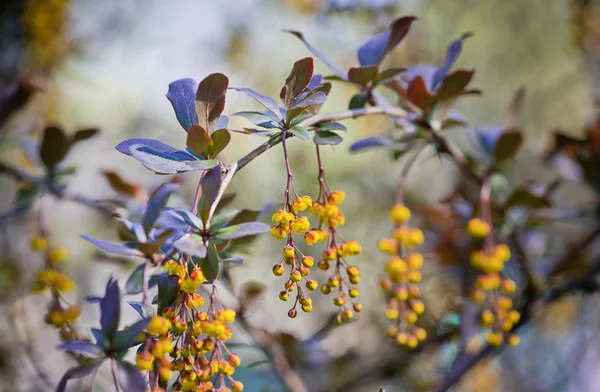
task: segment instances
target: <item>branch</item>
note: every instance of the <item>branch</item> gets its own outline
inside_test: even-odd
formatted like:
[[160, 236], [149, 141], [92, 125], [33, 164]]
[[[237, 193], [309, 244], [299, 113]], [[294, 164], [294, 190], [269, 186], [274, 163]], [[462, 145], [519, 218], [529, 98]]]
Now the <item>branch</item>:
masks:
[[[384, 114], [393, 117], [406, 117], [407, 112], [401, 108], [391, 107], [369, 107], [334, 113], [328, 113], [318, 114], [308, 118], [297, 125], [307, 128], [323, 122], [332, 121], [341, 121], [347, 119], [353, 119], [359, 117], [373, 115]], [[237, 167], [235, 170], [235, 174], [245, 166], [268, 150], [282, 141], [282, 138], [273, 138], [262, 144], [237, 161]], [[287, 134], [286, 137], [289, 138], [293, 135]]]

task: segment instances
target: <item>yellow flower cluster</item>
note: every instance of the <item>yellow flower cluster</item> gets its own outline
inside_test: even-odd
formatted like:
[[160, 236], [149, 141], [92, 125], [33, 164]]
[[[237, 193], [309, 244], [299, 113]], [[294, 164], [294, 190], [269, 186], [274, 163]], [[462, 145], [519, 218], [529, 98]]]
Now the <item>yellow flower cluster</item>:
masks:
[[166, 387], [171, 379], [172, 371], [179, 371], [179, 379], [173, 386], [173, 391], [213, 391], [214, 387], [211, 381], [218, 373], [229, 378], [236, 391], [242, 391], [244, 387], [242, 383], [231, 378], [236, 369], [241, 363], [241, 359], [235, 354], [228, 353], [226, 358], [221, 350], [225, 342], [232, 337], [232, 331], [229, 325], [235, 321], [236, 313], [233, 309], [224, 309], [214, 312], [207, 313], [198, 309], [204, 304], [204, 300], [198, 293], [184, 294], [184, 301], [178, 306], [178, 310], [171, 306], [164, 309], [161, 316], [155, 316], [151, 318], [146, 330], [152, 340], [150, 344], [145, 344], [144, 350], [139, 352], [136, 357], [136, 365], [139, 370], [154, 371], [158, 375], [160, 387]]
[[417, 228], [411, 228], [406, 225], [411, 216], [411, 212], [404, 204], [397, 204], [390, 209], [389, 218], [395, 225], [392, 234], [392, 238], [386, 238], [378, 240], [378, 248], [384, 253], [391, 256], [384, 269], [386, 276], [381, 282], [381, 288], [390, 296], [386, 313], [386, 317], [395, 323], [388, 328], [388, 334], [395, 339], [398, 344], [410, 348], [416, 348], [420, 342], [426, 339], [427, 335], [426, 331], [422, 328], [414, 326], [418, 319], [425, 311], [424, 303], [420, 300], [420, 289], [418, 285], [422, 277], [421, 269], [424, 261], [423, 255], [412, 250], [423, 243], [424, 239], [423, 232]]
[[[471, 252], [470, 259], [471, 265], [483, 273], [477, 277], [474, 288], [471, 293], [471, 300], [483, 306], [480, 316], [480, 325], [488, 330], [486, 337], [487, 342], [494, 346], [499, 346], [505, 342], [515, 346], [519, 344], [519, 337], [511, 332], [515, 323], [520, 320], [520, 313], [513, 308], [513, 302], [509, 295], [516, 293], [516, 281], [502, 277], [505, 263], [510, 259], [511, 255], [509, 247], [503, 243], [495, 246], [488, 242], [483, 250], [476, 249]], [[473, 218], [467, 225], [467, 231], [471, 237], [478, 240], [489, 237], [485, 240], [490, 240], [491, 226], [483, 219]]]
[[36, 274], [35, 279], [31, 286], [31, 291], [38, 293], [46, 291], [48, 289], [55, 290], [62, 293], [72, 291], [75, 287], [75, 282], [63, 272], [53, 269], [45, 269], [40, 271]]
[[79, 318], [81, 311], [79, 307], [74, 306], [70, 306], [66, 308], [62, 308], [58, 306], [49, 309], [45, 316], [45, 322], [50, 325], [60, 328], [67, 324], [72, 322]]

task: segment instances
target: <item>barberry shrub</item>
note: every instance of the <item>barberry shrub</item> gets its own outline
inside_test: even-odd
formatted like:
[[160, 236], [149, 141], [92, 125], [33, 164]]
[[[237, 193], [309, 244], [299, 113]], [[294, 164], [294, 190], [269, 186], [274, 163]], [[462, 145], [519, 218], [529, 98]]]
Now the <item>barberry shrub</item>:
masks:
[[[135, 258], [137, 266], [124, 283], [110, 277], [104, 292], [86, 299], [98, 305], [99, 322], [85, 335], [77, 321], [81, 310], [69, 302], [68, 292], [75, 290], [76, 283], [61, 266], [69, 252], [50, 236], [41, 217], [30, 247], [43, 255], [44, 267], [35, 274], [30, 290], [48, 300], [45, 322], [56, 328], [62, 343], [57, 347], [71, 355], [75, 363], [60, 380], [55, 390], [63, 391], [76, 379], [87, 377], [90, 386], [100, 366], [109, 367], [117, 391], [242, 391], [245, 387], [236, 377], [236, 369], [244, 364], [229, 341], [236, 332], [253, 328], [244, 317], [242, 302], [238, 308], [225, 306], [220, 297], [228, 263], [243, 263], [239, 250], [266, 232], [281, 243], [281, 254], [261, 256], [275, 260], [271, 272], [283, 282], [278, 298], [291, 304], [286, 316], [294, 318], [313, 309], [313, 296], [319, 292], [332, 297], [335, 324], [351, 320], [364, 308], [359, 298], [360, 270], [351, 260], [363, 251], [358, 239], [343, 237], [345, 192], [328, 183], [322, 157], [327, 147], [341, 144], [346, 129], [341, 120], [380, 114], [390, 117], [391, 131], [352, 143], [350, 151], [378, 150], [389, 152], [392, 161], [407, 156], [398, 181], [396, 200], [389, 208], [389, 222], [380, 222], [391, 233], [376, 244], [381, 253], [367, 256], [381, 272], [380, 285], [386, 295], [389, 343], [403, 350], [413, 350], [437, 340], [461, 334], [462, 353], [439, 388], [446, 390], [481, 358], [496, 347], [519, 344], [518, 330], [530, 317], [529, 308], [538, 301], [552, 301], [575, 289], [592, 287], [590, 273], [544, 291], [519, 253], [519, 233], [545, 223], [539, 210], [551, 208], [550, 197], [554, 187], [536, 188], [529, 184], [509, 185], [501, 173], [502, 166], [516, 155], [523, 143], [523, 133], [509, 120], [501, 127], [475, 127], [479, 151], [463, 151], [447, 139], [447, 129], [469, 127], [468, 121], [452, 107], [460, 99], [481, 94], [470, 86], [475, 70], [453, 68], [469, 33], [450, 43], [442, 65], [420, 64], [403, 67], [383, 67], [384, 58], [404, 39], [417, 17], [406, 16], [395, 19], [388, 29], [370, 38], [357, 50], [358, 65], [346, 71], [335, 65], [306, 41], [301, 32], [288, 32], [302, 41], [310, 53], [333, 70], [332, 76], [315, 75], [312, 56], [295, 61], [277, 100], [245, 87], [230, 87], [228, 77], [216, 72], [198, 82], [188, 78], [171, 82], [166, 95], [184, 132], [177, 148], [151, 138], [128, 138], [115, 148], [160, 176], [196, 171], [201, 174], [193, 201], [176, 206], [168, 201], [180, 186], [170, 177], [144, 200], [143, 190], [112, 173], [104, 173], [113, 189], [131, 199], [117, 211], [110, 203], [71, 193], [66, 181], [73, 171], [62, 163], [70, 150], [98, 132], [91, 128], [69, 135], [57, 126], [45, 127], [40, 143], [26, 148], [32, 162], [37, 162], [43, 174], [36, 177], [5, 163], [0, 169], [21, 181], [18, 204], [4, 217], [27, 211], [35, 200], [45, 195], [78, 202], [112, 216], [118, 223], [120, 243], [82, 234], [82, 238], [108, 254]], [[420, 286], [432, 249], [439, 249], [449, 229], [460, 239], [443, 245], [466, 252], [464, 283], [470, 295], [461, 301], [477, 308], [478, 326], [473, 330], [453, 311], [438, 321], [438, 329], [420, 321], [427, 311]], [[452, 212], [452, 227], [424, 228], [405, 200], [405, 180], [424, 150], [455, 163], [478, 196], [461, 188], [444, 201]], [[286, 165], [279, 174], [287, 179], [279, 205], [259, 211], [228, 208], [234, 196], [226, 191], [238, 172], [274, 146], [280, 148]], [[301, 143], [316, 159], [318, 194], [311, 195], [294, 183], [294, 171], [288, 155], [288, 143]], [[232, 113], [252, 123], [246, 129], [230, 129], [225, 111], [227, 94], [242, 92], [261, 104], [263, 110]], [[218, 156], [231, 143], [231, 131], [267, 139], [264, 143], [233, 163], [222, 162]], [[356, 89], [345, 112], [319, 113], [334, 83], [352, 84]], [[590, 166], [597, 151], [584, 152], [585, 142], [562, 138], [556, 153], [565, 145], [572, 147], [592, 186], [599, 187]], [[24, 102], [19, 89], [7, 93], [2, 101], [2, 122]], [[141, 301], [126, 301], [139, 315], [139, 320], [128, 326], [121, 325], [123, 298], [141, 295]], [[523, 99], [520, 91], [511, 105], [507, 118], [514, 119]], [[394, 104], [386, 100], [381, 90], [397, 95]], [[317, 246], [318, 260], [302, 251]], [[312, 275], [316, 267], [327, 275], [323, 281]], [[256, 295], [261, 289], [250, 287], [247, 296]], [[481, 345], [470, 344], [481, 337]]]

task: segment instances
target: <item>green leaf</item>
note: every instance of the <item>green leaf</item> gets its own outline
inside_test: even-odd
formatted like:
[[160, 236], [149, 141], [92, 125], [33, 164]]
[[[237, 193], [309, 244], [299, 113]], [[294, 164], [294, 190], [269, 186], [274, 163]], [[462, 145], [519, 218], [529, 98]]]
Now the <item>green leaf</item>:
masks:
[[240, 213], [240, 210], [226, 210], [217, 215], [212, 219], [210, 223], [211, 231], [216, 231], [226, 225]]
[[209, 244], [208, 249], [208, 253], [207, 257], [200, 260], [200, 266], [203, 274], [210, 284], [217, 278], [219, 270], [219, 258], [218, 253], [214, 244]]
[[220, 129], [213, 132], [211, 136], [213, 143], [209, 150], [209, 158], [215, 158], [219, 153], [223, 151], [226, 146], [230, 143], [231, 137], [230, 132], [226, 129]]
[[52, 126], [44, 128], [40, 150], [40, 158], [47, 168], [51, 169], [64, 159], [71, 145], [71, 143], [69, 139], [62, 129]]
[[219, 239], [224, 240], [236, 239], [238, 238], [260, 234], [270, 231], [270, 227], [268, 224], [260, 222], [248, 222], [236, 225], [223, 228], [215, 232], [214, 236]]
[[377, 76], [373, 81], [376, 84], [384, 83], [385, 82], [403, 72], [407, 70], [407, 68], [399, 67], [392, 67], [380, 72]]
[[288, 130], [288, 132], [298, 137], [303, 140], [308, 141], [312, 138], [311, 137], [309, 131], [305, 128], [299, 125], [296, 125]]
[[378, 65], [371, 65], [369, 66], [359, 67], [355, 67], [351, 68], [348, 72], [348, 80], [361, 86], [366, 86], [376, 78], [378, 74]]
[[172, 305], [175, 301], [178, 295], [179, 291], [179, 285], [177, 276], [164, 276], [159, 279], [158, 284], [158, 314], [162, 314], [163, 310], [167, 307]]
[[536, 208], [544, 208], [551, 207], [551, 204], [547, 197], [543, 196], [538, 196], [526, 189], [520, 188], [516, 188], [507, 199], [504, 204], [504, 208], [519, 207], [523, 207], [535, 209]]
[[512, 131], [504, 132], [499, 138], [495, 144], [493, 156], [495, 161], [499, 163], [516, 155], [521, 146], [523, 142], [523, 137], [521, 132], [514, 130]]
[[454, 331], [458, 330], [461, 324], [461, 316], [457, 313], [451, 312], [444, 315], [438, 324], [438, 329], [437, 331], [439, 335], [442, 335]]
[[330, 131], [319, 131], [315, 133], [313, 139], [314, 143], [320, 145], [335, 145], [340, 144], [343, 140], [343, 138], [335, 133]]
[[354, 95], [353, 95], [349, 103], [349, 109], [355, 109], [362, 108], [366, 105], [368, 98], [366, 94], [364, 93], [358, 93]]

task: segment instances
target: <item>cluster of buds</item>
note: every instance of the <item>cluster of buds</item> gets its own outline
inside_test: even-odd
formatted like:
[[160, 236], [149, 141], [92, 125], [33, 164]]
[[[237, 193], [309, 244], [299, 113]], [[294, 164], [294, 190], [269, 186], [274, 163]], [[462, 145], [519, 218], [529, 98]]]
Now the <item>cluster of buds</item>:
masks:
[[378, 248], [391, 257], [385, 267], [386, 277], [381, 280], [381, 287], [387, 293], [389, 300], [385, 316], [394, 323], [388, 329], [388, 334], [395, 339], [398, 344], [410, 348], [415, 348], [427, 337], [426, 330], [415, 325], [420, 315], [424, 313], [425, 308], [424, 304], [420, 299], [420, 289], [418, 285], [422, 278], [421, 269], [423, 265], [423, 255], [413, 250], [424, 242], [423, 232], [417, 228], [411, 228], [406, 224], [412, 215], [410, 211], [404, 204], [397, 204], [389, 211], [389, 218], [395, 224], [392, 234], [392, 238], [386, 238], [378, 240]]
[[[173, 391], [226, 391], [241, 392], [245, 386], [232, 378], [236, 367], [241, 364], [240, 357], [230, 352], [224, 343], [232, 337], [231, 325], [237, 316], [235, 310], [223, 307], [218, 300], [214, 285], [207, 311], [202, 310], [206, 300], [197, 291], [206, 279], [200, 268], [195, 267], [190, 271], [182, 257], [182, 262], [171, 260], [165, 263], [164, 268], [169, 275], [178, 277], [179, 291], [175, 305], [164, 308], [161, 315], [154, 316], [150, 321], [147, 328], [147, 336], [142, 349], [136, 356], [136, 365], [138, 369], [152, 372], [157, 376], [159, 388], [167, 388], [173, 371], [180, 373], [172, 388]], [[230, 381], [231, 389], [226, 387], [226, 379]], [[154, 389], [160, 392], [164, 389]]]
[[490, 345], [498, 346], [505, 342], [514, 346], [518, 345], [520, 340], [518, 335], [511, 333], [514, 325], [520, 318], [520, 313], [513, 308], [513, 302], [510, 296], [516, 292], [516, 282], [502, 276], [504, 265], [511, 258], [510, 248], [506, 244], [493, 245], [490, 223], [475, 217], [468, 222], [467, 231], [472, 238], [477, 241], [485, 240], [482, 249], [474, 249], [470, 256], [470, 262], [473, 267], [482, 272], [477, 278], [471, 297], [472, 301], [481, 305], [480, 324], [488, 330], [486, 339]]
[[74, 290], [76, 286], [74, 281], [64, 272], [57, 267], [68, 258], [68, 252], [66, 248], [62, 246], [56, 247], [50, 247], [46, 238], [42, 236], [37, 236], [32, 238], [30, 243], [31, 249], [44, 254], [44, 268], [36, 273], [34, 280], [30, 287], [31, 292], [36, 293], [51, 293], [51, 299], [44, 318], [46, 323], [60, 329], [59, 334], [62, 340], [71, 340], [75, 338], [75, 334], [71, 324], [79, 318], [81, 311], [79, 307], [70, 305], [64, 297], [63, 294]]

